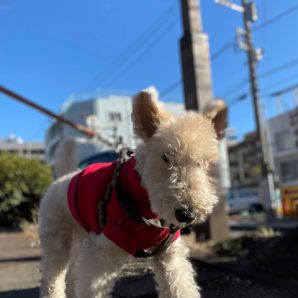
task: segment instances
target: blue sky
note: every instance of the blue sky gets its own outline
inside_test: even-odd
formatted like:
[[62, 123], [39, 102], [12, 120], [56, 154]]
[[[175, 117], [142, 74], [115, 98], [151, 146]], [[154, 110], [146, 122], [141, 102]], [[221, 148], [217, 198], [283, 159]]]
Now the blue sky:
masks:
[[[0, 0], [0, 85], [7, 87], [56, 112], [70, 94], [90, 91], [95, 89], [125, 91], [132, 94], [149, 85], [155, 85], [161, 93], [181, 78], [180, 68], [179, 39], [182, 34], [182, 26], [180, 20], [180, 4], [178, 0], [90, 0], [86, 1], [54, 0], [49, 1], [31, 0]], [[287, 16], [254, 32], [254, 46], [264, 48], [264, 57], [258, 66], [258, 70], [262, 101], [271, 117], [277, 113], [275, 101], [267, 95], [273, 92], [298, 83], [298, 34], [298, 5], [296, 0], [277, 1], [257, 0], [259, 19], [254, 25], [255, 27], [271, 19], [290, 8], [295, 7]], [[245, 53], [235, 47], [230, 47], [219, 56], [212, 61], [212, 75], [214, 96], [223, 97], [229, 104], [242, 94], [249, 92], [248, 73]], [[26, 140], [43, 140], [45, 130], [52, 120], [36, 111], [0, 94], [0, 138], [4, 138], [12, 133]], [[242, 14], [216, 4], [211, 0], [201, 0], [204, 31], [209, 34], [211, 55], [215, 53], [224, 45], [235, 40], [235, 29], [242, 26]], [[229, 125], [236, 128], [240, 137], [254, 128], [251, 98], [230, 106]], [[163, 100], [179, 102], [183, 101], [181, 84], [164, 96]], [[281, 111], [294, 106], [292, 95], [288, 94], [282, 97]], [[142, 34], [149, 28], [153, 29], [152, 35], [156, 36], [152, 42]], [[110, 64], [129, 47], [119, 63]], [[137, 40], [136, 46], [130, 46]], [[162, 17], [161, 23], [156, 22]]]

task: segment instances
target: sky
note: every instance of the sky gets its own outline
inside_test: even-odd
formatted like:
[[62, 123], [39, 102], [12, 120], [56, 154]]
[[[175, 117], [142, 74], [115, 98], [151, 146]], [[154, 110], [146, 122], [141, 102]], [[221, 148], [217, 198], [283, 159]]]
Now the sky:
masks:
[[[182, 85], [178, 84], [168, 92], [169, 88], [181, 80], [179, 41], [182, 35], [182, 28], [180, 12], [180, 1], [176, 0], [62, 0], [41, 1], [37, 0], [0, 0], [0, 84], [59, 114], [62, 103], [71, 95], [76, 94], [77, 99], [94, 90], [100, 90], [105, 93], [122, 92], [133, 94], [148, 86], [156, 86], [165, 101], [183, 102]], [[270, 117], [294, 107], [295, 102], [291, 92], [282, 96], [278, 103], [270, 94], [298, 83], [298, 7], [297, 0], [256, 0], [259, 18], [253, 25], [254, 46], [263, 49], [263, 58], [258, 64], [257, 70], [263, 111]], [[239, 138], [254, 129], [254, 119], [251, 96], [240, 102], [236, 101], [239, 96], [249, 93], [248, 69], [246, 52], [237, 48], [235, 33], [237, 27], [242, 27], [242, 14], [217, 4], [212, 0], [201, 0], [203, 29], [209, 36], [212, 73], [213, 91], [215, 97], [223, 98], [229, 104], [229, 126], [236, 128]], [[27, 141], [42, 141], [46, 130], [53, 120], [26, 106], [0, 94], [0, 140], [13, 134]], [[285, 16], [265, 26], [261, 26], [284, 12]], [[214, 55], [227, 44], [232, 44], [218, 55]]]

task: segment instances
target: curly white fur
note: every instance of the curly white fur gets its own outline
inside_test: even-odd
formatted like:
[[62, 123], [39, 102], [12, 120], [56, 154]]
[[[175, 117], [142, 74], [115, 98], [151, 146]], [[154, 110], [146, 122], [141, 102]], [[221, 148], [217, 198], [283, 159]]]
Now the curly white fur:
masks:
[[[213, 169], [217, 161], [217, 138], [222, 135], [226, 114], [226, 107], [222, 104], [216, 104], [208, 110], [207, 116], [191, 113], [176, 118], [164, 111], [161, 105], [157, 100], [157, 93], [150, 89], [140, 93], [135, 97], [133, 105], [133, 119], [135, 132], [145, 142], [137, 148], [136, 157], [136, 169], [140, 175], [143, 186], [147, 189], [152, 209], [169, 223], [176, 223], [175, 212], [176, 208], [184, 208], [191, 209], [195, 215], [197, 223], [204, 220], [218, 200], [213, 183]], [[77, 223], [71, 215], [67, 202], [67, 191], [69, 182], [74, 172], [58, 179], [51, 187], [42, 201], [39, 212], [40, 226], [40, 237], [43, 254], [42, 259], [42, 270], [43, 276], [41, 296], [53, 298], [75, 297], [82, 298], [109, 297], [119, 271], [130, 256], [102, 235], [87, 234]], [[178, 238], [168, 249], [157, 256], [151, 261], [159, 288], [161, 298], [200, 298], [199, 288], [195, 281], [195, 273], [187, 257], [187, 250], [182, 240]]]

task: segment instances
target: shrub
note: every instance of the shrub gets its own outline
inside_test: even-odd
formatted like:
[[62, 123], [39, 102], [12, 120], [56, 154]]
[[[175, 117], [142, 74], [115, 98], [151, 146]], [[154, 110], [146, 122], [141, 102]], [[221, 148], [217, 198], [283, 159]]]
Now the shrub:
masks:
[[18, 226], [21, 220], [25, 220], [32, 221], [34, 212], [37, 210], [39, 202], [52, 180], [51, 168], [46, 164], [34, 159], [31, 160], [25, 159], [15, 154], [5, 152], [1, 152], [0, 155], [0, 226]]

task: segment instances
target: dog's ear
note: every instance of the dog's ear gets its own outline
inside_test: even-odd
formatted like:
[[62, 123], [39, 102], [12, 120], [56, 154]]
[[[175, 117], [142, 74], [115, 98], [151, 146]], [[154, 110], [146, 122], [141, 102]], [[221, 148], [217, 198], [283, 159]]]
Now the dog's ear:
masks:
[[134, 130], [137, 136], [146, 141], [154, 134], [161, 123], [170, 119], [172, 116], [164, 110], [162, 106], [158, 101], [158, 94], [156, 88], [151, 87], [142, 91], [134, 97], [133, 102], [132, 120], [133, 122]]
[[222, 139], [224, 136], [224, 132], [227, 127], [227, 122], [228, 110], [226, 105], [224, 101], [220, 100], [214, 100], [216, 101], [212, 101], [205, 111], [204, 114], [207, 118], [211, 119], [214, 125], [217, 135], [218, 139]]

